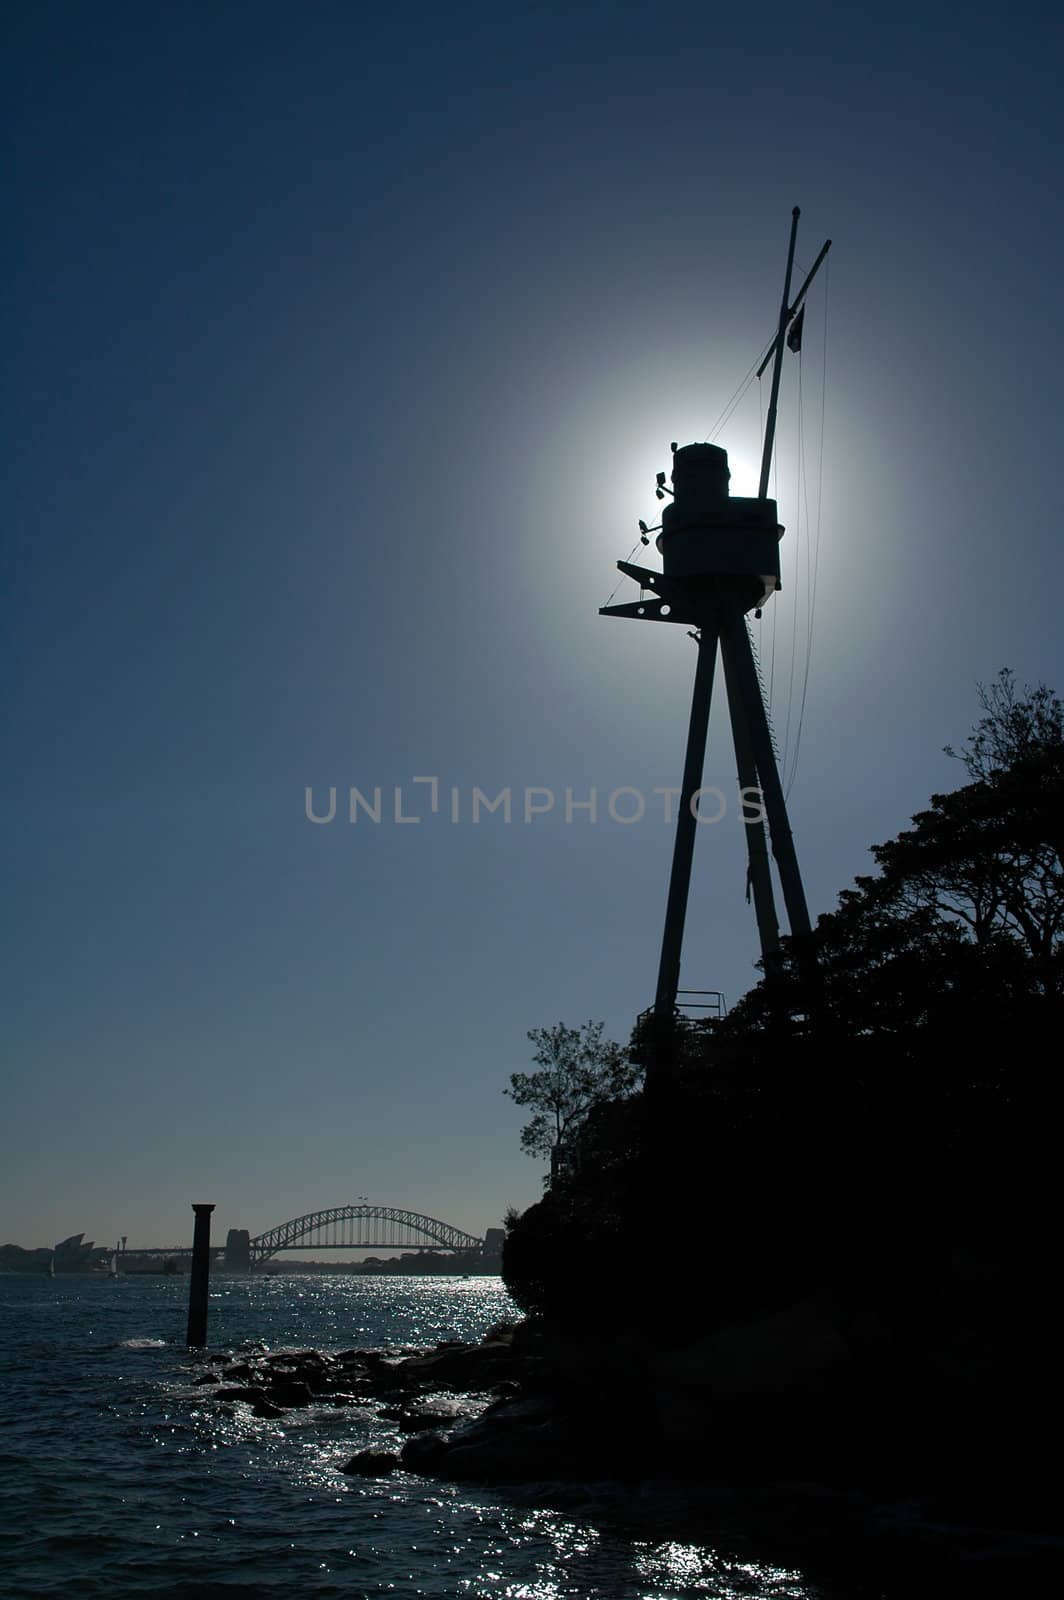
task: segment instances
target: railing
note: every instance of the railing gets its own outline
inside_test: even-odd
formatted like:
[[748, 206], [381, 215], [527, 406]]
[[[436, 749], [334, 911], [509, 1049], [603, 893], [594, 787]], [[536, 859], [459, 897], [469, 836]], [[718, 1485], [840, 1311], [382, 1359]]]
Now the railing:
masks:
[[[674, 1015], [681, 1015], [690, 1010], [705, 1010], [711, 1012], [716, 1020], [723, 1020], [728, 1014], [724, 993], [720, 991], [710, 990], [681, 989], [677, 991], [677, 999], [674, 1009]], [[655, 1015], [656, 1007], [651, 1005], [638, 1015], [636, 1021], [637, 1029], [646, 1027]], [[691, 998], [680, 999], [684, 997], [705, 996], [704, 1001]]]
[[[704, 1010], [712, 1013], [717, 1020], [723, 1020], [727, 1015], [727, 1008], [724, 995], [721, 991], [707, 990], [682, 989], [677, 991], [677, 1009], [681, 1014], [686, 1010]], [[706, 1000], [681, 999], [682, 996], [706, 996]]]

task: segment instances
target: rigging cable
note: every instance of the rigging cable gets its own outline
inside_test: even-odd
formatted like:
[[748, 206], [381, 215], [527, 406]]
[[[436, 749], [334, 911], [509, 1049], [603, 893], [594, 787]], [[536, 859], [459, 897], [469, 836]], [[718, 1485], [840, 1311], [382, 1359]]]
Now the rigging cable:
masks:
[[[802, 548], [801, 539], [801, 498], [802, 464], [801, 445], [802, 435], [801, 386], [799, 380], [797, 474], [795, 513], [793, 599], [791, 622], [791, 650], [787, 702], [787, 714], [785, 728], [783, 762], [781, 777], [786, 772], [789, 752], [796, 663], [796, 653], [798, 629], [800, 583], [799, 578]], [[798, 359], [800, 373], [802, 356], [799, 350]]]
[[[804, 688], [808, 685], [810, 635], [811, 629], [809, 598], [811, 591], [811, 540], [809, 534], [811, 519], [809, 505], [808, 472], [806, 468], [806, 438], [804, 420], [804, 393], [802, 355], [799, 351], [798, 362], [798, 481], [797, 498], [800, 510], [804, 509], [806, 537], [804, 545], [805, 569], [805, 614], [803, 670], [803, 691], [792, 759], [788, 776], [786, 762], [781, 777], [785, 785], [785, 799], [793, 784], [796, 772], [801, 727], [804, 714]], [[798, 605], [796, 601], [792, 645], [792, 672], [791, 689], [793, 694], [794, 669], [799, 633]], [[790, 720], [791, 705], [789, 701], [788, 716]]]
[[[766, 706], [770, 708], [774, 685], [776, 646], [776, 634], [778, 607], [778, 603], [772, 607], [769, 681], [766, 699]], [[765, 422], [764, 421], [763, 390], [759, 381], [758, 389], [760, 420], [760, 437], [764, 437]], [[775, 458], [773, 464], [774, 488], [775, 486]]]
[[[795, 780], [806, 704], [811, 663], [819, 566], [822, 517], [824, 451], [825, 435], [829, 266], [825, 263], [823, 318], [823, 341], [821, 385], [820, 432], [818, 451], [817, 480], [817, 508], [815, 530], [812, 542], [811, 575], [809, 582], [807, 635], [805, 665], [793, 764], [789, 780], [786, 785], [785, 798], [789, 796]], [[810, 559], [809, 550], [808, 478], [806, 474], [807, 518], [807, 563]]]
[[754, 361], [713, 427], [707, 435], [704, 442], [710, 442], [716, 437], [731, 418], [753, 381], [758, 368], [773, 340]]
[[[615, 586], [605, 603], [606, 607], [610, 605], [625, 579], [627, 575], [622, 573]], [[639, 549], [642, 542], [642, 537], [633, 547], [626, 559], [629, 564], [633, 557]], [[642, 586], [640, 588], [640, 596], [644, 592]]]

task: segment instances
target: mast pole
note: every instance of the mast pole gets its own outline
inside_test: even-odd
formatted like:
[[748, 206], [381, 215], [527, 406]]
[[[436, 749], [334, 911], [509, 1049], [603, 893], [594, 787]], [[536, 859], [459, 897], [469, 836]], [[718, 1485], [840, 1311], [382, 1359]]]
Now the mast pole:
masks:
[[767, 815], [772, 848], [779, 872], [791, 935], [799, 938], [811, 934], [811, 924], [784, 796], [744, 617], [739, 613], [728, 617], [721, 631], [720, 642], [726, 679], [732, 678], [745, 705], [747, 725]]
[[[747, 847], [749, 884], [752, 892], [766, 978], [772, 978], [778, 972], [780, 963], [779, 928], [773, 892], [764, 824], [761, 819], [753, 821], [743, 816]], [[752, 791], [759, 794], [763, 802], [763, 789], [758, 782], [758, 771], [743, 698], [733, 663], [722, 645], [722, 658], [740, 791], [744, 797]]]
[[682, 781], [654, 1010], [657, 1021], [672, 1024], [675, 1013], [696, 830], [696, 814], [691, 802], [701, 787], [718, 642], [718, 628], [707, 619], [699, 628], [698, 653], [684, 769]]
[[797, 230], [800, 208], [796, 206], [792, 212], [792, 221], [783, 293], [778, 324], [770, 402], [766, 424], [758, 498], [763, 500], [767, 498], [773, 448], [785, 336], [789, 313], [790, 286], [793, 268]]
[[[820, 266], [825, 260], [833, 240], [827, 239], [788, 310], [786, 322], [791, 323], [800, 307], [811, 284]], [[779, 346], [780, 336], [778, 332], [756, 372], [756, 377], [760, 379]]]

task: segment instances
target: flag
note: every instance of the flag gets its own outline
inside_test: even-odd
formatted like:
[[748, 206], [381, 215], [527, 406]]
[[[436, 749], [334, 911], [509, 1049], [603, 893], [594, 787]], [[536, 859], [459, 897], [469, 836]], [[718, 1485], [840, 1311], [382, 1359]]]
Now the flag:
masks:
[[793, 352], [798, 353], [801, 349], [805, 307], [803, 305], [799, 311], [788, 332], [786, 338], [787, 347]]

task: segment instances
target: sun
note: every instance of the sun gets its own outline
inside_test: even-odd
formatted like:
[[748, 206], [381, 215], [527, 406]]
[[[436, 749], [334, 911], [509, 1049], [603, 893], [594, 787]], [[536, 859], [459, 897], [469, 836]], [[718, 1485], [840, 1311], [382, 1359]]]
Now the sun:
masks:
[[760, 463], [748, 447], [729, 448], [726, 441], [720, 440], [721, 447], [727, 450], [730, 473], [729, 492], [731, 496], [755, 498], [758, 494], [760, 471]]

